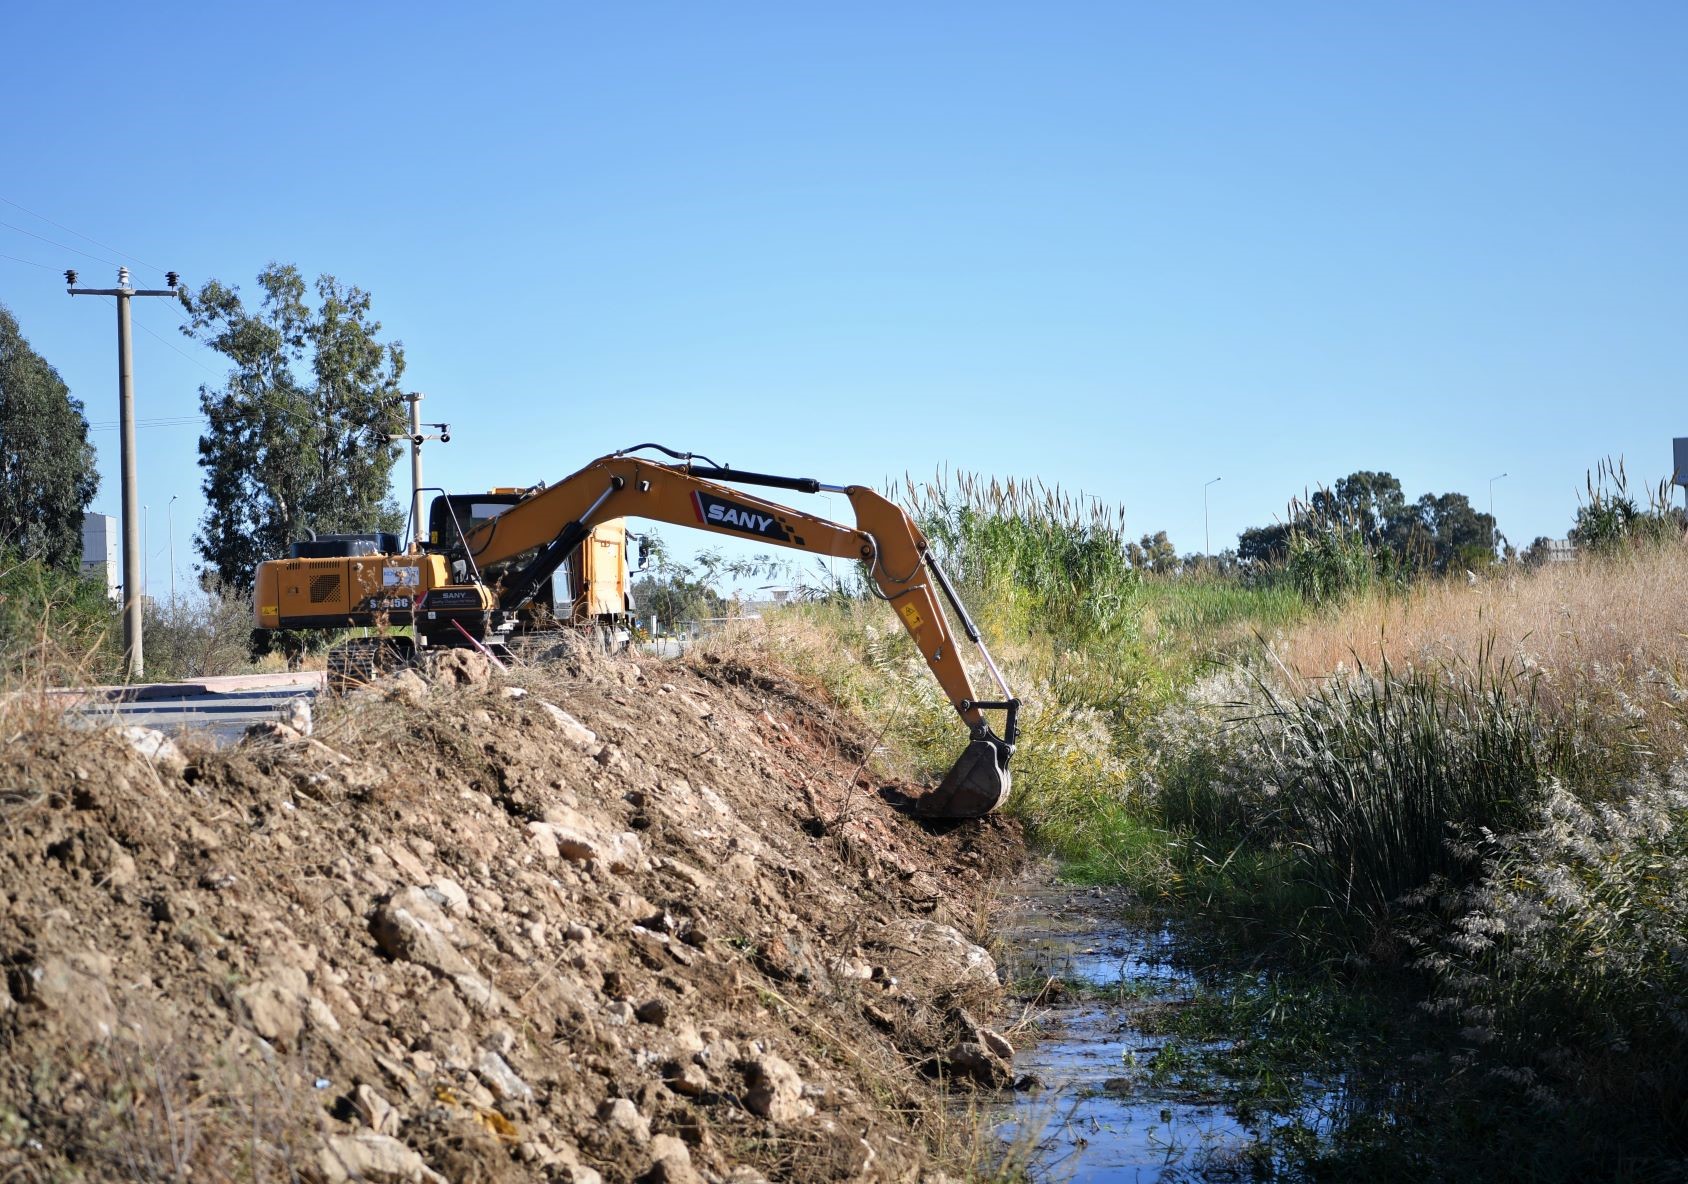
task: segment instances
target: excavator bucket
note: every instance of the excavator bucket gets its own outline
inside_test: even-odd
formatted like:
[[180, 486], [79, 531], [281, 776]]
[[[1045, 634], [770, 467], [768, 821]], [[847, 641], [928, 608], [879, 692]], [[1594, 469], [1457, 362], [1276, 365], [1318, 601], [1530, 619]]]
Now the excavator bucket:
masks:
[[995, 810], [1007, 800], [1011, 786], [1008, 760], [1010, 749], [998, 738], [991, 736], [971, 741], [939, 786], [911, 803], [909, 809], [917, 816], [931, 818], [966, 819], [981, 817]]

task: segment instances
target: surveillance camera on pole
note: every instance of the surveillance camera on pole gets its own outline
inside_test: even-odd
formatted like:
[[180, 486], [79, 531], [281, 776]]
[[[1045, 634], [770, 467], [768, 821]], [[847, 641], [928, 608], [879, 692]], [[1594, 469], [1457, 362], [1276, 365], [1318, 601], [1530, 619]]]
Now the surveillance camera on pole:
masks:
[[[442, 443], [449, 442], [448, 425], [443, 423], [423, 424], [419, 418], [421, 400], [425, 397], [420, 391], [402, 395], [403, 400], [409, 403], [409, 432], [390, 434], [386, 438], [392, 442], [409, 442], [411, 451], [412, 487], [411, 536], [413, 543], [419, 544], [423, 533], [422, 510], [422, 492], [423, 486], [421, 452], [422, 445], [432, 439]], [[441, 429], [436, 433], [423, 433], [423, 426]]]

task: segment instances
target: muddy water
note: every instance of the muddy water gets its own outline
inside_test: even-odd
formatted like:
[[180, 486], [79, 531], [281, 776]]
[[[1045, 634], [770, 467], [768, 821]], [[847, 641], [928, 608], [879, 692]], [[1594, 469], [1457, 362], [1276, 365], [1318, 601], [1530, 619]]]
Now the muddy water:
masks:
[[1125, 923], [1126, 901], [1104, 890], [1065, 888], [1029, 883], [1015, 897], [1004, 930], [1003, 971], [1012, 988], [1024, 998], [1042, 997], [1025, 1007], [1017, 1037], [1016, 1071], [1035, 1075], [1042, 1087], [1021, 1092], [1006, 1106], [997, 1130], [1012, 1159], [1027, 1162], [1035, 1178], [1080, 1183], [1192, 1180], [1211, 1174], [1233, 1176], [1253, 1139], [1249, 1130], [1217, 1100], [1154, 1086], [1148, 1066], [1166, 1038], [1142, 1035], [1132, 1020], [1145, 1007], [1177, 1005], [1191, 997], [1196, 983], [1172, 964], [1173, 933]]

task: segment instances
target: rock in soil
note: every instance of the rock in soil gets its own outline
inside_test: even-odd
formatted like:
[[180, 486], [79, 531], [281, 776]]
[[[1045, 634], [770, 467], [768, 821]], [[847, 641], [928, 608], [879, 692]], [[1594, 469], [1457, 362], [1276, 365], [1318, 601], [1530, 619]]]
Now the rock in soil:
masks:
[[745, 1075], [749, 1089], [745, 1098], [746, 1107], [753, 1113], [777, 1123], [787, 1123], [811, 1116], [814, 1112], [813, 1105], [803, 1100], [803, 1082], [794, 1069], [780, 1057], [769, 1054], [758, 1058], [747, 1065]]

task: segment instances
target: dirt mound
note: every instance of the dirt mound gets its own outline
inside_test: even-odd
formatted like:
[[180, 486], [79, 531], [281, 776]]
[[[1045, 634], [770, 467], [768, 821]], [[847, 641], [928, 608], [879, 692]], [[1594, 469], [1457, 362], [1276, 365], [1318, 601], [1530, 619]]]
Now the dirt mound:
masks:
[[458, 667], [316, 708], [231, 750], [161, 749], [134, 733], [82, 731], [12, 708], [0, 764], [0, 1176], [13, 1180], [151, 1178], [415, 1181], [915, 1179], [943, 1168], [944, 1111], [931, 1076], [1006, 1081], [1008, 1046], [972, 1021], [998, 998], [995, 966], [972, 939], [988, 907], [990, 881], [1019, 861], [1019, 832], [1000, 819], [927, 829], [889, 810], [864, 770], [872, 738], [806, 688], [729, 662], [686, 667], [579, 660], [500, 675]]

